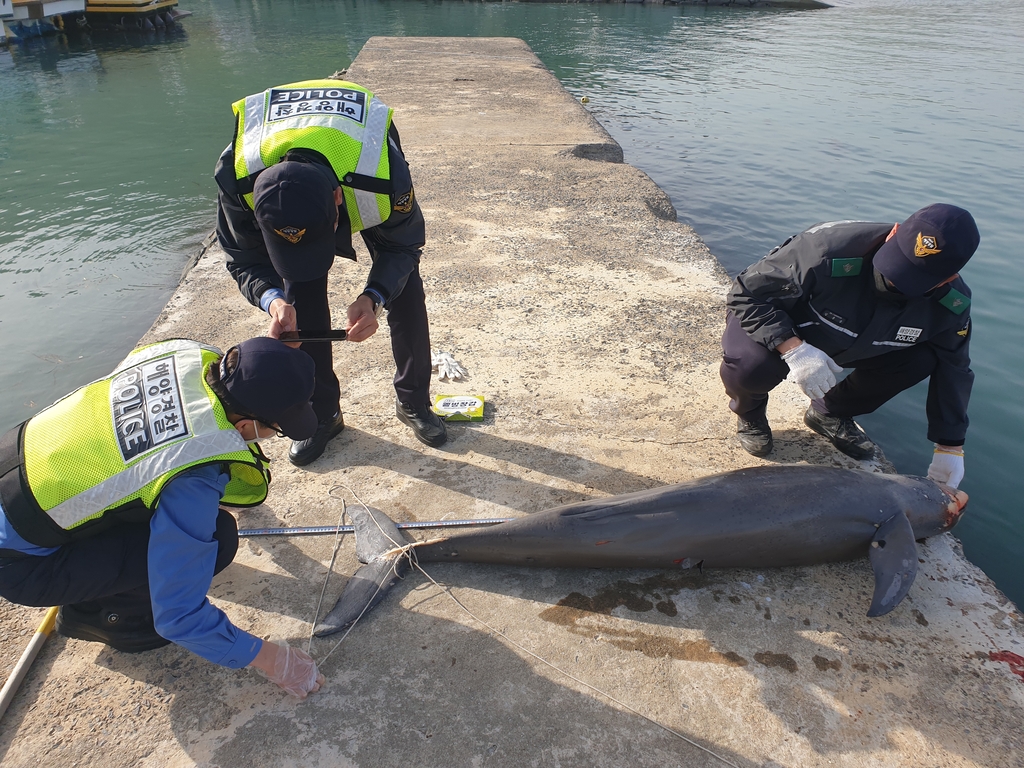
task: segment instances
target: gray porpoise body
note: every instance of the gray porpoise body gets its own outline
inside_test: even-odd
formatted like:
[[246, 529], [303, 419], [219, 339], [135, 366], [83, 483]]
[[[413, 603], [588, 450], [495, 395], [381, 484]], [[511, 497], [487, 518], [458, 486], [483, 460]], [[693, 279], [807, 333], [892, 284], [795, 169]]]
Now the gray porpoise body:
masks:
[[[876, 586], [868, 616], [880, 616], [894, 609], [910, 591], [918, 569], [917, 541], [947, 531], [959, 521], [967, 496], [925, 478], [813, 466], [765, 466], [728, 472], [683, 484], [566, 505], [493, 526], [432, 539], [413, 546], [417, 562], [462, 562], [547, 567], [631, 568], [691, 568], [804, 566], [869, 556]], [[353, 574], [334, 608], [317, 624], [316, 635], [328, 635], [350, 627], [384, 598], [388, 591], [412, 566], [402, 547], [409, 540], [381, 510], [350, 509], [355, 529], [357, 558], [365, 564]]]
[[553, 567], [595, 567], [686, 568], [702, 563], [704, 567], [763, 567], [809, 565], [865, 556], [879, 525], [900, 511], [905, 513], [918, 540], [946, 531], [956, 522], [947, 511], [950, 500], [935, 482], [924, 478], [813, 466], [766, 466], [734, 471], [672, 486], [565, 505], [491, 527], [453, 534], [438, 542], [415, 548], [420, 562], [450, 561]]

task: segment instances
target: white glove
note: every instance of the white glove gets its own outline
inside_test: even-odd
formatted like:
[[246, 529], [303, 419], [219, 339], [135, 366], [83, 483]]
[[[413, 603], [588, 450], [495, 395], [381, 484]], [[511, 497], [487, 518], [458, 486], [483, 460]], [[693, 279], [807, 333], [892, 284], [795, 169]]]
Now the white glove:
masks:
[[822, 398], [836, 383], [835, 375], [844, 369], [836, 363], [823, 351], [806, 342], [802, 343], [780, 356], [788, 364], [790, 371], [787, 379], [795, 382], [807, 396], [813, 399]]
[[318, 691], [325, 678], [318, 671], [315, 663], [311, 657], [303, 651], [287, 644], [265, 641], [261, 654], [265, 650], [269, 656], [265, 664], [253, 665], [265, 677], [278, 685], [288, 694], [304, 699], [309, 693]]
[[937, 447], [927, 473], [927, 477], [934, 481], [954, 488], [958, 487], [964, 476], [964, 455], [962, 451], [956, 452], [951, 452]]
[[432, 354], [432, 370], [438, 374], [439, 379], [447, 379], [453, 381], [460, 380], [468, 374], [468, 371], [459, 364], [450, 353], [442, 351], [434, 351]]

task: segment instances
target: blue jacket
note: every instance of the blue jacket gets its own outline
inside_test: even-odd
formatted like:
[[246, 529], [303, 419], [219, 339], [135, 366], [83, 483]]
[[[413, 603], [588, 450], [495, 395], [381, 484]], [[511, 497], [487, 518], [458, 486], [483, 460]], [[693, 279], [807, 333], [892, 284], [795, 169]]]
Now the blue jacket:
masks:
[[[147, 557], [151, 600], [156, 631], [163, 637], [214, 663], [233, 668], [245, 667], [254, 659], [263, 644], [260, 639], [234, 626], [223, 612], [209, 601], [207, 595], [212, 579], [219, 544], [213, 539], [220, 500], [228, 481], [228, 475], [217, 466], [205, 466], [182, 473], [167, 484], [160, 497], [150, 523], [150, 537]], [[0, 508], [0, 549], [10, 549], [41, 558], [54, 553], [60, 548], [42, 548], [27, 543], [11, 528]], [[89, 578], [88, 573], [69, 575], [74, 582]]]

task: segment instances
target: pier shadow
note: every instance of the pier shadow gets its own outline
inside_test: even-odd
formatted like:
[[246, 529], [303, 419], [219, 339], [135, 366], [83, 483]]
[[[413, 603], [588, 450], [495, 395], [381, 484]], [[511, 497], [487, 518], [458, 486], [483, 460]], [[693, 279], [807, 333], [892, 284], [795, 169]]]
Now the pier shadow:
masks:
[[[441, 448], [424, 453], [356, 428], [347, 428], [329, 444], [322, 458], [304, 469], [310, 473], [326, 476], [353, 465], [374, 466], [441, 487], [449, 491], [495, 503], [519, 511], [533, 513], [549, 507], [605, 495], [613, 495], [644, 490], [664, 485], [660, 480], [531, 443], [499, 437], [476, 431], [460, 434]], [[461, 460], [471, 452], [487, 456], [501, 463], [526, 471], [525, 477]], [[585, 487], [585, 492], [551, 486], [542, 479], [551, 477]], [[415, 511], [429, 518], [434, 513], [421, 508]], [[483, 488], [488, 489], [488, 496], [480, 497]], [[530, 479], [531, 472], [542, 477]]]
[[[172, 731], [184, 751], [199, 764], [221, 766], [314, 764], [351, 765], [370, 768], [408, 764], [427, 768], [463, 765], [523, 766], [525, 745], [529, 744], [529, 761], [567, 766], [622, 766], [641, 758], [643, 764], [721, 767], [723, 762], [661, 728], [588, 692], [547, 678], [490, 634], [427, 615], [405, 612], [379, 626], [380, 631], [353, 636], [322, 668], [328, 680], [322, 690], [302, 703], [284, 696], [271, 685], [255, 678], [229, 704], [215, 679], [197, 680], [193, 688], [177, 692], [170, 713]], [[758, 765], [717, 744], [693, 736], [687, 726], [685, 708], [661, 716], [667, 726], [743, 768]], [[644, 711], [643, 700], [628, 703]]]

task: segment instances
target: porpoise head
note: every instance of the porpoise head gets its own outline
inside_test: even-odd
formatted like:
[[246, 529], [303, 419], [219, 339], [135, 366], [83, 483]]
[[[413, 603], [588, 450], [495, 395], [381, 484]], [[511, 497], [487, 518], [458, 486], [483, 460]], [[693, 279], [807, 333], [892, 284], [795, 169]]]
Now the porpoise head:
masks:
[[968, 495], [964, 492], [953, 487], [938, 483], [938, 486], [948, 500], [943, 520], [943, 530], [948, 530], [954, 527], [959, 521], [963, 513], [968, 501]]

